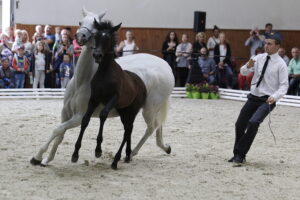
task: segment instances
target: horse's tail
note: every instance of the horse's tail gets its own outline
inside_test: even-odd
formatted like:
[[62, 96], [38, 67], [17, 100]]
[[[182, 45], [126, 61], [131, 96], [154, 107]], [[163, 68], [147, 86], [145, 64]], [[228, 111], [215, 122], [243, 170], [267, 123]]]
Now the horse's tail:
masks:
[[170, 98], [169, 98], [164, 102], [163, 103], [158, 113], [157, 114], [157, 122], [158, 124], [159, 122], [158, 127], [162, 126], [165, 122], [167, 117], [168, 112], [170, 103]]

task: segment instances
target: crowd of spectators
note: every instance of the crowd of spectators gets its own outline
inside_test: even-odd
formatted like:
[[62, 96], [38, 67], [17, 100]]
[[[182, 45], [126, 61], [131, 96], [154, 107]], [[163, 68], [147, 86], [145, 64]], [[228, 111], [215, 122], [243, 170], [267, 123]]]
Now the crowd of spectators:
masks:
[[51, 25], [45, 25], [44, 30], [41, 25], [37, 25], [31, 42], [27, 31], [18, 29], [14, 31], [10, 27], [0, 35], [1, 44], [0, 45], [1, 65], [0, 70], [0, 88], [22, 88], [26, 87], [41, 88], [65, 88], [72, 77], [79, 56], [82, 48], [72, 38], [70, 28], [55, 27], [55, 32], [54, 34]]
[[[50, 25], [46, 25], [43, 30], [42, 25], [37, 25], [31, 42], [26, 30], [14, 30], [10, 28], [0, 35], [0, 52], [1, 56], [0, 79], [0, 88], [23, 88], [32, 85], [33, 88], [55, 88], [66, 87], [74, 72], [81, 50], [81, 48], [71, 36], [70, 28], [55, 27], [55, 34]], [[217, 85], [223, 88], [231, 88], [245, 90], [249, 90], [251, 86], [251, 82], [253, 75], [251, 72], [247, 77], [240, 75], [235, 65], [235, 61], [232, 55], [231, 46], [224, 33], [215, 25], [212, 31], [212, 36], [207, 39], [205, 32], [200, 32], [196, 34], [194, 41], [189, 38], [188, 34], [181, 34], [180, 40], [174, 31], [168, 33], [162, 45], [163, 58], [167, 61], [172, 69], [176, 82], [176, 86], [182, 87], [187, 83], [197, 83], [205, 81], [210, 84]], [[292, 56], [291, 60], [287, 57], [285, 48], [280, 48], [278, 52], [287, 65], [289, 72], [290, 87], [287, 93], [292, 95], [296, 94], [300, 94], [300, 51], [298, 47], [294, 47], [291, 51]], [[250, 31], [249, 37], [245, 39], [245, 46], [250, 48], [249, 59], [264, 52], [264, 41], [274, 32], [272, 23], [267, 23], [263, 32], [256, 28]], [[125, 39], [116, 46], [116, 56], [126, 56], [135, 53], [139, 48], [135, 41], [134, 35], [132, 31], [126, 31]]]

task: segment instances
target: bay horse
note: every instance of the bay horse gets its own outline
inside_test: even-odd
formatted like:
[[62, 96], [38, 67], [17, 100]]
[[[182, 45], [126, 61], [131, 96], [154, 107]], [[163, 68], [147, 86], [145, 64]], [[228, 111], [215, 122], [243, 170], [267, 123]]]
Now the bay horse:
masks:
[[102, 153], [101, 144], [103, 140], [103, 127], [109, 113], [112, 109], [116, 109], [123, 124], [125, 132], [124, 133], [123, 140], [111, 166], [113, 169], [117, 169], [118, 160], [120, 160], [123, 147], [126, 142], [126, 155], [125, 162], [130, 162], [131, 146], [131, 137], [134, 121], [140, 109], [144, 106], [147, 93], [146, 87], [142, 80], [135, 73], [123, 70], [115, 60], [115, 56], [114, 49], [116, 45], [116, 34], [122, 24], [113, 27], [110, 21], [98, 23], [95, 19], [94, 23], [98, 33], [94, 36], [95, 40], [95, 46], [93, 55], [98, 66], [97, 70], [91, 81], [91, 96], [88, 105], [88, 109], [82, 120], [80, 133], [76, 143], [74, 152], [72, 156], [72, 162], [77, 162], [84, 132], [88, 125], [91, 117], [97, 107], [102, 103], [104, 106], [100, 113], [100, 126], [97, 139], [97, 145], [95, 152], [96, 157], [100, 157]]
[[[93, 76], [97, 70], [98, 64], [96, 64], [92, 54], [92, 49], [94, 45], [93, 35], [98, 31], [94, 26], [94, 19], [100, 22], [105, 13], [98, 15], [83, 9], [83, 14], [84, 18], [80, 21], [80, 27], [76, 33], [76, 39], [79, 44], [84, 46], [78, 61], [74, 75], [66, 89], [64, 99], [64, 105], [61, 114], [61, 124], [55, 129], [46, 143], [42, 145], [37, 154], [31, 160], [31, 164], [46, 166], [53, 160], [59, 145], [63, 140], [65, 132], [69, 129], [74, 128], [80, 125], [84, 114], [86, 113], [91, 92], [90, 83]], [[143, 108], [143, 116], [147, 126], [146, 132], [131, 153], [132, 156], [136, 155], [149, 136], [156, 131], [156, 143], [161, 149], [167, 153], [171, 153], [171, 147], [164, 144], [162, 136], [162, 127], [167, 115], [169, 102], [169, 98], [174, 86], [174, 77], [168, 64], [161, 58], [148, 54], [136, 54], [119, 58], [115, 61], [124, 69], [136, 73], [143, 81], [147, 90], [147, 96], [145, 104]], [[99, 105], [97, 109], [93, 113], [92, 117], [98, 117], [104, 105]], [[50, 144], [54, 140], [49, 156], [43, 159], [43, 155], [47, 150]], [[117, 117], [118, 114], [115, 109], [110, 112], [108, 117]]]

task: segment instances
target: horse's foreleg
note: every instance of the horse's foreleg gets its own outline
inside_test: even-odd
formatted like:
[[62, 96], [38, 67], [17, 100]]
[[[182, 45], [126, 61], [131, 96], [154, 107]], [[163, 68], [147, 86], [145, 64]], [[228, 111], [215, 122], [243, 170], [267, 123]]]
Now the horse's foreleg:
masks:
[[80, 125], [82, 119], [82, 115], [80, 114], [76, 114], [78, 115], [73, 116], [67, 125], [67, 126], [62, 127], [60, 131], [60, 134], [55, 138], [54, 143], [49, 154], [47, 158], [43, 159], [42, 163], [40, 163], [44, 166], [49, 165], [47, 164], [53, 160], [56, 153], [57, 149], [59, 145], [62, 141], [64, 137], [65, 132], [69, 129], [74, 128]]
[[[48, 140], [39, 150], [39, 151], [36, 156], [34, 156], [31, 160], [31, 164], [36, 165], [42, 164], [41, 163], [42, 159], [42, 155], [46, 152], [51, 142], [58, 136], [63, 137], [64, 134], [67, 129], [75, 127], [79, 125], [77, 122], [78, 120], [76, 119], [80, 116], [75, 115], [69, 120], [61, 124], [56, 128], [54, 129], [52, 134], [50, 138]], [[56, 149], [53, 153], [55, 154]]]
[[87, 111], [82, 119], [80, 132], [79, 136], [75, 145], [75, 149], [73, 153], [71, 161], [73, 162], [77, 162], [79, 157], [79, 151], [81, 147], [81, 144], [84, 132], [88, 125], [91, 117], [94, 111], [99, 104], [98, 102], [93, 101], [93, 99], [90, 99]]
[[102, 110], [99, 117], [100, 119], [100, 126], [97, 138], [97, 145], [95, 151], [95, 157], [100, 158], [102, 154], [102, 150], [101, 145], [103, 141], [103, 130], [104, 124], [107, 118], [109, 113], [115, 106], [117, 101], [117, 97], [115, 95], [106, 105]]

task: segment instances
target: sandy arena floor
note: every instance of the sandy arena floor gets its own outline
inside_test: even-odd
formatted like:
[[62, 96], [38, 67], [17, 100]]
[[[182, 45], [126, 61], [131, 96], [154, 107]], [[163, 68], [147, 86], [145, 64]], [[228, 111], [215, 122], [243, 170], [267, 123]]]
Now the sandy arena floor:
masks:
[[[232, 156], [232, 147], [234, 139], [234, 124], [243, 102], [219, 100], [217, 101], [178, 99], [172, 99], [172, 103], [164, 132], [164, 142], [171, 144], [172, 153], [168, 156], [156, 146], [155, 135], [151, 136], [139, 153], [129, 165], [120, 160], [118, 171], [114, 171], [110, 167], [113, 157], [120, 145], [123, 133], [122, 126], [119, 118], [109, 119], [106, 124], [104, 131], [103, 156], [98, 159], [94, 158], [95, 139], [98, 131], [99, 120], [93, 118], [85, 134], [79, 160], [76, 164], [71, 163], [71, 156], [74, 149], [74, 144], [79, 133], [79, 128], [67, 131], [64, 139], [53, 162], [47, 167], [32, 166], [29, 162], [32, 156], [36, 154], [40, 146], [44, 144], [53, 129], [60, 121], [61, 100], [43, 100], [39, 101], [29, 100], [0, 100], [0, 135], [1, 139], [0, 152], [0, 200], [29, 200], [54, 199], [61, 200], [70, 199], [74, 200], [111, 199], [137, 200], [152, 199], [171, 199], [240, 200], [246, 199], [253, 200], [293, 200], [300, 199], [300, 109], [283, 106], [278, 106], [272, 114], [272, 128], [277, 138], [277, 145], [275, 145], [266, 120], [262, 125], [247, 158], [247, 164], [241, 168], [233, 167], [226, 160]], [[144, 133], [145, 125], [140, 114], [135, 123], [133, 135], [133, 148]]]

